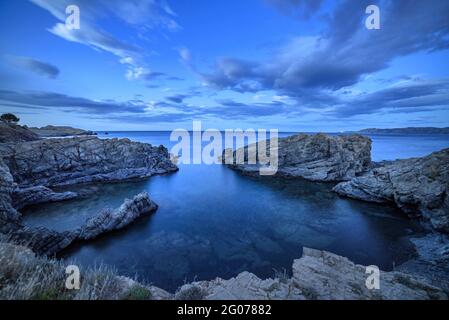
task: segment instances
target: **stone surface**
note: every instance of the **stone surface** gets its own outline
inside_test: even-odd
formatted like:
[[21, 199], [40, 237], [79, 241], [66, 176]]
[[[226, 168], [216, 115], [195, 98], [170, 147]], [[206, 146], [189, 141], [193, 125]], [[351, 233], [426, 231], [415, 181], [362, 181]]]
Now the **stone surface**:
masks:
[[237, 277], [227, 280], [218, 278], [211, 281], [201, 281], [187, 284], [180, 288], [177, 294], [183, 293], [184, 297], [189, 295], [189, 291], [194, 292], [190, 295], [194, 297], [202, 296], [202, 299], [211, 300], [244, 299], [249, 300], [296, 299], [302, 300], [306, 299], [331, 300], [396, 300], [411, 299], [415, 300], [440, 299], [448, 299], [447, 293], [443, 290], [427, 283], [424, 279], [399, 272], [380, 272], [380, 290], [369, 290], [366, 286], [366, 279], [370, 275], [366, 273], [366, 267], [355, 264], [346, 258], [324, 251], [304, 248], [302, 258], [295, 260], [293, 264], [293, 277], [288, 277], [261, 280], [256, 275], [246, 272], [241, 273]]
[[[278, 162], [278, 175], [298, 177], [313, 181], [340, 181], [349, 180], [369, 168], [371, 161], [371, 139], [356, 134], [340, 136], [331, 136], [323, 134], [316, 134], [312, 135], [302, 134], [292, 136], [279, 139], [278, 150], [279, 159]], [[223, 153], [222, 161], [227, 164], [232, 168], [248, 174], [259, 173], [260, 163], [254, 164], [247, 163], [248, 159], [257, 154], [259, 143], [231, 152], [226, 149]], [[246, 164], [235, 164], [235, 160], [244, 160]], [[244, 155], [244, 159], [238, 154], [239, 150]]]
[[80, 240], [87, 240], [95, 238], [101, 234], [112, 231], [121, 229], [130, 224], [143, 215], [149, 214], [154, 212], [157, 210], [157, 206], [153, 201], [152, 202], [147, 192], [144, 192], [136, 196], [132, 200], [126, 199], [124, 203], [116, 210], [105, 210], [98, 215], [86, 221], [86, 222], [81, 228], [76, 231], [78, 235], [77, 238]]
[[48, 187], [97, 182], [108, 182], [147, 178], [153, 175], [176, 171], [177, 167], [170, 161], [167, 149], [163, 146], [155, 147], [144, 143], [132, 142], [128, 139], [99, 139], [95, 137], [77, 137], [79, 138], [50, 139], [0, 146], [3, 160], [8, 167], [16, 183], [22, 188], [42, 185]]
[[411, 216], [423, 218], [425, 221], [429, 221], [432, 227], [439, 231], [449, 233], [449, 149], [445, 149], [422, 158], [414, 158], [380, 163], [366, 173], [347, 182], [342, 182], [335, 187], [334, 191], [341, 195], [361, 200], [382, 203], [394, 203], [403, 211]]
[[43, 255], [51, 256], [56, 254], [76, 241], [90, 240], [110, 231], [118, 230], [127, 226], [142, 216], [153, 212], [157, 210], [157, 205], [152, 201], [147, 193], [144, 192], [134, 197], [132, 200], [125, 200], [123, 204], [116, 210], [105, 210], [92, 218], [87, 220], [80, 228], [72, 231], [62, 232], [58, 232], [42, 227], [37, 227], [33, 228], [22, 225], [19, 221], [15, 221], [0, 219], [0, 233], [5, 234], [14, 242], [28, 247], [38, 254]]
[[1, 120], [0, 121], [0, 143], [14, 143], [28, 141], [38, 140], [39, 138], [37, 135], [25, 127], [13, 124], [9, 124]]
[[94, 131], [89, 131], [66, 126], [57, 126], [47, 125], [49, 126], [41, 127], [42, 128], [32, 127], [28, 129], [40, 137], [63, 137], [72, 136], [91, 135], [95, 135]]
[[27, 206], [37, 204], [53, 202], [57, 202], [74, 199], [78, 197], [78, 193], [68, 191], [59, 193], [55, 192], [48, 188], [43, 186], [39, 186], [35, 187], [23, 188], [18, 188], [12, 192], [12, 202], [15, 209], [19, 210]]
[[16, 211], [12, 204], [11, 195], [15, 187], [13, 178], [10, 173], [9, 169], [4, 163], [0, 156], [0, 219], [7, 220], [12, 220], [16, 221], [20, 218], [20, 214]]

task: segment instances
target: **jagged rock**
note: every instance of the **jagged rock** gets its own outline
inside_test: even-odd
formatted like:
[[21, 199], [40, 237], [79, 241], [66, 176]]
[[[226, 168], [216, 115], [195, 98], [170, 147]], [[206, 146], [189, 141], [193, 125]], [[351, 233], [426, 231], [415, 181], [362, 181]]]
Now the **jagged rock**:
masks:
[[369, 274], [366, 274], [366, 267], [355, 264], [346, 258], [324, 251], [305, 248], [304, 249], [302, 258], [294, 261], [293, 268], [293, 282], [303, 293], [308, 299], [331, 300], [407, 300], [448, 299], [447, 295], [442, 289], [428, 284], [420, 279], [410, 275], [399, 272], [380, 272], [380, 289], [375, 289], [369, 290], [366, 285], [366, 280]]
[[[330, 136], [323, 134], [308, 135], [306, 134], [299, 134], [292, 136], [279, 139], [278, 152], [278, 175], [298, 177], [313, 181], [340, 181], [349, 180], [364, 171], [369, 167], [371, 160], [371, 139], [356, 134], [341, 136]], [[228, 149], [223, 152], [222, 161], [234, 169], [249, 174], [253, 174], [259, 171], [261, 166], [258, 160], [257, 164], [249, 164], [247, 159], [251, 159], [251, 155], [256, 157], [258, 148], [260, 143], [256, 143], [233, 152]], [[267, 147], [269, 151], [271, 147]]]
[[28, 129], [40, 137], [63, 137], [72, 136], [91, 135], [95, 135], [94, 131], [89, 131], [75, 128], [67, 126], [57, 126], [47, 125], [49, 126], [41, 127], [42, 128], [32, 127]]
[[13, 143], [38, 140], [39, 139], [38, 135], [37, 135], [30, 130], [25, 127], [20, 126], [15, 124], [10, 124], [0, 120], [0, 143]]
[[87, 240], [95, 238], [101, 234], [123, 228], [131, 223], [143, 215], [152, 213], [157, 210], [157, 206], [153, 201], [152, 202], [147, 192], [143, 192], [136, 196], [132, 200], [126, 199], [124, 203], [116, 210], [105, 210], [98, 215], [90, 219], [77, 231], [79, 240]]
[[12, 194], [12, 200], [14, 208], [18, 210], [30, 205], [53, 202], [58, 202], [73, 199], [78, 197], [78, 193], [68, 191], [59, 193], [55, 192], [48, 188], [43, 186], [36, 186], [38, 187], [20, 188], [16, 189]]
[[132, 142], [128, 139], [99, 139], [95, 137], [79, 137], [75, 138], [55, 139], [42, 140], [17, 144], [0, 146], [0, 152], [16, 183], [22, 188], [41, 185], [49, 187], [97, 182], [107, 182], [146, 178], [156, 174], [161, 174], [176, 171], [177, 167], [170, 161], [167, 149], [163, 146], [155, 147], [144, 143]]
[[293, 276], [280, 278], [262, 280], [252, 273], [244, 272], [229, 280], [217, 279], [210, 281], [202, 281], [186, 284], [178, 290], [177, 294], [186, 297], [191, 296], [197, 299], [216, 300], [242, 299], [247, 300], [294, 299], [302, 300], [306, 299], [331, 300], [393, 300], [414, 299], [418, 300], [437, 299], [448, 299], [447, 293], [438, 287], [429, 284], [421, 278], [399, 272], [380, 272], [380, 290], [368, 289], [366, 285], [367, 276], [366, 267], [355, 264], [346, 258], [324, 251], [304, 248], [302, 257], [293, 262]]
[[268, 279], [262, 280], [252, 273], [246, 272], [242, 272], [237, 277], [226, 280], [218, 278], [211, 281], [204, 281], [185, 285], [178, 291], [185, 292], [183, 296], [187, 296], [188, 291], [196, 287], [200, 289], [203, 293], [203, 299], [208, 300], [304, 300], [305, 298], [299, 289], [295, 287], [290, 279]]
[[20, 217], [20, 213], [17, 212], [12, 205], [11, 193], [14, 189], [14, 183], [12, 175], [11, 175], [8, 167], [4, 163], [0, 156], [0, 219], [7, 220], [12, 220], [17, 221]]
[[449, 148], [433, 153], [426, 157], [392, 161], [381, 163], [368, 172], [347, 182], [340, 183], [333, 190], [340, 195], [366, 201], [382, 203], [394, 203], [403, 211], [411, 216], [418, 216], [429, 222], [436, 230], [449, 233]]

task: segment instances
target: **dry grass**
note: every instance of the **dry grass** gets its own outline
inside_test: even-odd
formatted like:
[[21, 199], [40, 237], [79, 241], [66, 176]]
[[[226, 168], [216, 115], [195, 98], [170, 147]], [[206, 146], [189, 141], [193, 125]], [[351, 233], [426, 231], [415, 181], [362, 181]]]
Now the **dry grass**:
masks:
[[100, 266], [95, 268], [80, 268], [81, 279], [79, 290], [70, 290], [66, 289], [65, 284], [67, 277], [65, 270], [66, 267], [63, 262], [42, 257], [38, 257], [30, 250], [24, 247], [11, 244], [4, 238], [0, 238], [0, 299], [7, 300], [27, 300], [31, 299], [40, 300], [94, 300], [117, 299], [149, 299], [151, 296], [150, 292], [146, 290], [144, 286], [134, 287], [130, 287], [123, 283], [113, 269], [104, 266]]

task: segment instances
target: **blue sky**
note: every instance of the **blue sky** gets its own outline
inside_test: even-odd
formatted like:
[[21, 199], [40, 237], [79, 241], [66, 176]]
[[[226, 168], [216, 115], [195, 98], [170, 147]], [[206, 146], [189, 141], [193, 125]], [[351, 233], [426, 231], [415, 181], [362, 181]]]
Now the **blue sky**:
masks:
[[[30, 126], [67, 125], [96, 130], [168, 130], [178, 128], [191, 128], [193, 120], [202, 120], [204, 128], [277, 128], [283, 131], [332, 131], [355, 130], [370, 127], [449, 126], [449, 0], [418, 1], [400, 0], [361, 1], [297, 0], [252, 0], [236, 1], [214, 0], [30, 0], [0, 0], [0, 112], [13, 112], [21, 118], [21, 122]], [[73, 3], [80, 8], [81, 30], [68, 30], [65, 25], [65, 8]], [[365, 28], [366, 6], [376, 4], [380, 8], [381, 30], [369, 30]]]

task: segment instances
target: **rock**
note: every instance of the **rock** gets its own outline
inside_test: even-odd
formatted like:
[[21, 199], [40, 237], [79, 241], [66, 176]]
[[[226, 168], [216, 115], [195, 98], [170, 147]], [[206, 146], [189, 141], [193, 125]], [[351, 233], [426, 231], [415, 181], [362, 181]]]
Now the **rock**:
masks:
[[188, 284], [181, 287], [180, 292], [192, 290], [192, 286], [199, 288], [204, 292], [203, 299], [208, 300], [304, 300], [305, 298], [299, 289], [295, 287], [291, 279], [268, 279], [262, 280], [252, 273], [246, 272], [242, 272], [237, 277], [226, 280], [218, 278], [211, 281], [207, 281], [197, 282], [193, 284]]
[[4, 163], [0, 156], [0, 219], [4, 220], [8, 220], [17, 221], [20, 217], [20, 213], [18, 213], [12, 205], [11, 194], [15, 187], [13, 178], [10, 173], [9, 169]]
[[333, 190], [340, 195], [366, 201], [382, 203], [393, 203], [407, 214], [413, 217], [418, 217], [430, 222], [431, 226], [441, 232], [449, 233], [449, 148], [433, 153], [426, 157], [392, 161], [380, 163], [368, 172], [347, 182], [340, 183]]
[[104, 233], [124, 228], [143, 215], [150, 214], [157, 210], [157, 206], [153, 201], [152, 202], [147, 192], [143, 192], [136, 196], [132, 200], [126, 199], [124, 203], [117, 210], [105, 210], [98, 215], [90, 219], [77, 231], [79, 240], [87, 240], [95, 238]]
[[154, 175], [176, 171], [177, 167], [170, 161], [167, 149], [163, 146], [155, 147], [144, 143], [132, 142], [128, 139], [99, 139], [95, 137], [76, 137], [78, 138], [51, 139], [0, 146], [0, 150], [3, 160], [10, 170], [15, 182], [22, 188], [37, 186], [51, 187], [96, 182], [110, 182], [146, 178]]
[[380, 272], [380, 289], [369, 290], [365, 284], [367, 278], [370, 274], [366, 274], [366, 267], [354, 264], [346, 258], [324, 251], [305, 248], [304, 249], [302, 258], [294, 261], [293, 268], [293, 282], [303, 293], [308, 299], [329, 300], [407, 300], [449, 299], [447, 295], [441, 288], [430, 285], [416, 277], [399, 272]]
[[355, 264], [346, 258], [324, 251], [304, 248], [302, 257], [294, 261], [292, 269], [294, 275], [290, 278], [286, 277], [262, 280], [252, 273], [246, 272], [240, 273], [237, 277], [227, 280], [218, 278], [211, 281], [202, 281], [186, 284], [177, 291], [176, 296], [191, 297], [208, 300], [259, 300], [286, 299], [303, 300], [307, 299], [330, 300], [405, 300], [448, 299], [447, 293], [440, 288], [429, 284], [423, 279], [400, 272], [380, 272], [380, 290], [370, 290], [365, 286], [368, 275], [364, 266]]
[[63, 192], [59, 193], [55, 192], [48, 188], [43, 186], [36, 186], [38, 187], [20, 188], [13, 191], [12, 198], [13, 206], [18, 210], [30, 205], [53, 202], [57, 202], [74, 199], [78, 197], [78, 194], [74, 192]]
[[43, 127], [39, 128], [33, 127], [29, 128], [30, 130], [31, 131], [40, 137], [60, 137], [75, 136], [90, 135], [94, 135], [96, 134], [92, 131], [88, 131], [80, 129], [70, 127], [66, 126], [54, 126], [50, 125]]
[[[341, 136], [330, 136], [323, 134], [308, 135], [306, 134], [299, 134], [292, 136], [279, 139], [278, 152], [279, 157], [277, 174], [283, 176], [299, 177], [313, 181], [342, 181], [351, 179], [369, 168], [371, 161], [371, 139], [356, 134]], [[256, 143], [239, 150], [232, 152], [226, 149], [223, 153], [222, 161], [234, 169], [249, 174], [258, 173], [261, 166], [259, 163], [255, 164], [248, 164], [249, 155], [256, 155], [260, 143]], [[238, 151], [244, 152], [244, 164], [235, 164], [236, 159], [239, 158]]]
[[9, 124], [5, 122], [0, 120], [0, 143], [13, 143], [38, 140], [39, 139], [38, 135], [37, 135], [28, 129], [24, 127], [17, 125], [13, 124]]

